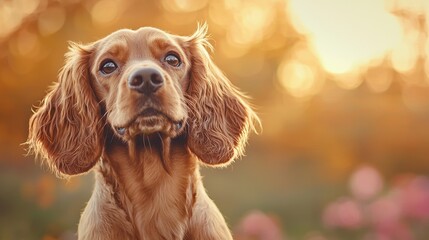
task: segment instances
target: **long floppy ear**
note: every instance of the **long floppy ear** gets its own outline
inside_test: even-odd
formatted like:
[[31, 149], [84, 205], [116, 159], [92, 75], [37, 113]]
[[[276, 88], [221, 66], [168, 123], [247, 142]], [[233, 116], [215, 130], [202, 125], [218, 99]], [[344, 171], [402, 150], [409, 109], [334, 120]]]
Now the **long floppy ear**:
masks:
[[206, 49], [212, 47], [205, 38], [207, 31], [206, 25], [203, 25], [190, 37], [186, 41], [186, 46], [189, 50], [191, 59], [191, 64], [190, 81], [186, 96], [189, 114], [188, 127], [188, 145], [190, 149], [200, 160], [210, 165], [217, 165], [227, 163], [234, 159], [243, 155], [248, 136], [249, 130], [255, 130], [255, 123], [260, 123], [257, 116], [246, 101], [246, 97], [238, 90], [233, 86], [211, 59]]
[[48, 164], [50, 168], [60, 176], [80, 174], [87, 171], [93, 167], [99, 158], [101, 154], [103, 144], [102, 137], [102, 131], [103, 125], [101, 121], [100, 109], [91, 86], [89, 74], [89, 60], [94, 47], [93, 45], [83, 46], [70, 42], [69, 51], [66, 55], [66, 61], [65, 66], [61, 69], [58, 80], [43, 100], [40, 107], [36, 110], [29, 123], [29, 135], [27, 143], [29, 146], [29, 152], [40, 157]]

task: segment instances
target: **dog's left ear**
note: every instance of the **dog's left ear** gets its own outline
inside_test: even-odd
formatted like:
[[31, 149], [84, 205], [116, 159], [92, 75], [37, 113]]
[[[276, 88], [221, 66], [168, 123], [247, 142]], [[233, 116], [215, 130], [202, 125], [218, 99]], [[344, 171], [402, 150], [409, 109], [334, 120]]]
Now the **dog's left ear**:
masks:
[[66, 62], [59, 75], [59, 78], [51, 90], [45, 97], [40, 106], [31, 118], [29, 125], [29, 137], [27, 142], [30, 152], [42, 158], [50, 167], [55, 172], [60, 176], [73, 175], [83, 173], [91, 169], [97, 162], [101, 154], [103, 144], [103, 123], [101, 120], [101, 111], [90, 82], [89, 65], [90, 57], [94, 48], [94, 44], [86, 45], [82, 45], [71, 43], [66, 58]]
[[188, 50], [191, 63], [190, 78], [190, 82], [186, 94], [186, 99], [189, 113], [188, 128], [188, 145], [191, 151], [203, 162], [210, 165], [218, 165], [227, 163], [234, 159], [243, 155], [245, 145], [248, 138], [248, 134], [251, 130], [255, 130], [255, 123], [260, 124], [259, 119], [247, 102], [245, 97], [240, 91], [236, 89], [220, 70], [213, 62], [205, 47], [212, 48], [205, 38], [207, 31], [206, 25], [203, 25], [191, 36], [184, 41], [185, 49]]

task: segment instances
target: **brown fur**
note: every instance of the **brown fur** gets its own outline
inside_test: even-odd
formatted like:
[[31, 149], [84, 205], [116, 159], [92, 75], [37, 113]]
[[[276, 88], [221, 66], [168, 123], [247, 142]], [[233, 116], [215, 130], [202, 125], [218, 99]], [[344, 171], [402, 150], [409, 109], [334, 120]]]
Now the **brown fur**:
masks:
[[[206, 49], [209, 45], [205, 38], [206, 30], [205, 24], [189, 37], [175, 36], [154, 28], [147, 27], [136, 30], [121, 30], [91, 44], [81, 45], [72, 43], [58, 81], [46, 96], [30, 120], [30, 127], [28, 143], [31, 151], [42, 158], [53, 171], [62, 177], [84, 173], [94, 169], [96, 181], [94, 191], [82, 215], [78, 230], [78, 239], [233, 239], [220, 212], [205, 192], [199, 172], [200, 161], [209, 165], [222, 166], [242, 155], [249, 131], [254, 130], [254, 123], [259, 121], [244, 97], [229, 81], [213, 63]], [[164, 83], [153, 95], [145, 95], [132, 90], [127, 86], [127, 79], [136, 70], [150, 67], [161, 72]], [[106, 59], [112, 59], [119, 67], [107, 76], [100, 73], [100, 65]], [[178, 67], [169, 66], [163, 59], [165, 55], [172, 51], [181, 58], [182, 64]], [[145, 116], [143, 112], [147, 108], [155, 109], [160, 113], [153, 116]]]

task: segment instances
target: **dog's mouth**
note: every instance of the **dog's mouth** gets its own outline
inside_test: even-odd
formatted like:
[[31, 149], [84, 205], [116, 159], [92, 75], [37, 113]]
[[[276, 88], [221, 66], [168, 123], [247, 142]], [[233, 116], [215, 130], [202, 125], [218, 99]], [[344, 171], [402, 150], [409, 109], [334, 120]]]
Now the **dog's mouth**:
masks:
[[145, 135], [149, 135], [157, 133], [163, 134], [169, 137], [175, 137], [179, 135], [183, 130], [185, 119], [175, 120], [167, 114], [156, 109], [151, 108], [144, 109], [123, 126], [113, 126], [114, 130], [117, 135], [126, 140], [130, 139], [139, 134]]

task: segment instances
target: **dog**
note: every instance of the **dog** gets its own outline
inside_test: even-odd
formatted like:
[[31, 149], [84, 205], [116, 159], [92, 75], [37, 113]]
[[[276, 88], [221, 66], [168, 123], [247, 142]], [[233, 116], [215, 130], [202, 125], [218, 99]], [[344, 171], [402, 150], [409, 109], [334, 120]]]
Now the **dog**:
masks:
[[81, 217], [78, 228], [78, 239], [194, 239], [215, 240], [232, 239], [231, 233], [221, 213], [205, 191], [199, 171], [200, 165], [225, 166], [242, 155], [250, 132], [255, 130], [260, 121], [245, 95], [234, 87], [212, 60], [207, 50], [212, 48], [206, 38], [207, 26], [202, 24], [192, 36], [177, 36], [152, 27], [143, 27], [137, 30], [121, 29], [95, 42], [84, 44], [70, 43], [64, 66], [61, 70], [58, 78], [30, 119], [28, 143], [30, 152], [43, 160], [58, 177], [67, 177], [93, 171], [96, 179], [93, 193]]

